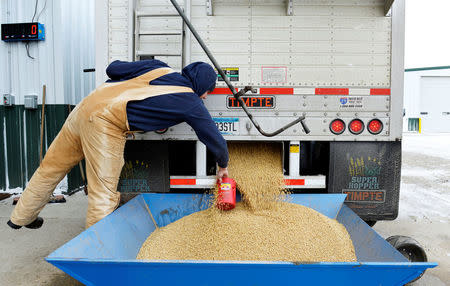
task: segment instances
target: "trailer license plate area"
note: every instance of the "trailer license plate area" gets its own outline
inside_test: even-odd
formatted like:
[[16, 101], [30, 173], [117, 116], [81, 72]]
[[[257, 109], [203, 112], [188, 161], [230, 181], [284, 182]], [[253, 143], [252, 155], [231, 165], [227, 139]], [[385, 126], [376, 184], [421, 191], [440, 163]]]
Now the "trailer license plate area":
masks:
[[218, 129], [221, 134], [226, 135], [238, 135], [239, 133], [239, 118], [213, 118]]

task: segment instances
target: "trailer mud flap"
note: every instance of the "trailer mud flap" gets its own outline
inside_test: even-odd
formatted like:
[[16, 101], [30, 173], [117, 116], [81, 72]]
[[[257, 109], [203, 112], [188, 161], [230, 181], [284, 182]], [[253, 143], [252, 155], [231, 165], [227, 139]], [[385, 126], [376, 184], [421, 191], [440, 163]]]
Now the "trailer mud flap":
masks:
[[396, 218], [398, 214], [400, 181], [401, 172], [401, 142], [330, 142], [330, 160], [328, 188], [328, 193], [340, 193], [347, 194], [346, 203], [354, 211], [364, 220], [392, 220]]
[[134, 194], [152, 192], [168, 192], [170, 187], [169, 178], [169, 159], [168, 146], [165, 142], [136, 140], [128, 140], [125, 147], [124, 154], [125, 163], [121, 173], [118, 189], [122, 194], [123, 197], [126, 194]]

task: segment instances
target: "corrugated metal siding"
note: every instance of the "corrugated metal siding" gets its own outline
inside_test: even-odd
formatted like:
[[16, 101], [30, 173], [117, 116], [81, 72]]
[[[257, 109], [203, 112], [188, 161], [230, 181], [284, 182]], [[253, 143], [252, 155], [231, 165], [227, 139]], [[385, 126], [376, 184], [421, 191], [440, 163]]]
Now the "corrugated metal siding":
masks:
[[[41, 103], [42, 103], [42, 86], [47, 85], [45, 121], [44, 151], [50, 144], [59, 131], [68, 114], [68, 104], [75, 105], [95, 88], [94, 73], [84, 73], [83, 69], [94, 68], [95, 64], [94, 13], [94, 1], [86, 0], [74, 0], [66, 1], [49, 0], [38, 2], [37, 15], [42, 10], [38, 21], [45, 25], [45, 41], [30, 42], [29, 49], [32, 59], [27, 56], [25, 44], [21, 42], [11, 43], [0, 42], [0, 94], [15, 94], [15, 106], [0, 106], [0, 126], [4, 126], [0, 133], [1, 142], [0, 147], [0, 189], [24, 188], [39, 164]], [[0, 23], [31, 22], [34, 12], [35, 2], [30, 0], [1, 0], [0, 5]], [[35, 110], [26, 110], [23, 105], [25, 95], [38, 94], [39, 109]], [[81, 183], [79, 171], [73, 172], [68, 175], [69, 188], [78, 187]]]
[[[36, 59], [28, 59], [24, 42], [9, 43], [1, 42], [0, 47], [1, 54], [5, 54], [5, 60], [7, 64], [0, 67], [1, 73], [8, 76], [5, 78], [0, 78], [1, 85], [0, 86], [2, 93], [7, 93], [11, 92], [15, 95], [16, 105], [23, 104], [24, 95], [31, 94], [39, 94], [39, 103], [41, 100], [41, 88], [42, 84], [58, 81], [62, 81], [62, 74], [55, 73], [53, 59], [53, 37], [52, 28], [54, 24], [52, 15], [53, 9], [53, 1], [48, 1], [47, 6], [38, 20], [46, 26], [46, 41], [30, 42], [29, 47], [30, 54]], [[34, 0], [31, 6], [31, 1], [19, 0], [17, 1], [9, 0], [7, 1], [2, 1], [1, 18], [1, 23], [31, 22], [34, 11]], [[55, 103], [55, 90], [53, 86], [49, 84], [48, 93], [48, 103]], [[48, 67], [45, 72], [42, 72], [42, 66]], [[37, 7], [40, 10], [42, 6]]]
[[4, 106], [0, 106], [0, 189], [5, 189], [6, 187], [6, 168], [5, 163], [6, 165], [5, 154], [5, 139], [4, 141], [5, 136], [4, 132], [5, 130], [4, 125], [5, 127], [4, 116]]
[[[94, 5], [94, 1], [87, 0], [82, 1], [64, 1], [65, 5], [63, 7], [61, 15], [63, 28], [64, 31], [70, 31], [70, 33], [63, 33], [62, 40], [64, 44], [63, 51], [63, 55], [64, 59], [63, 63], [64, 77], [64, 95], [65, 99], [64, 103], [76, 104], [79, 102], [95, 88], [95, 75], [93, 72], [87, 73], [83, 72], [84, 69], [95, 68], [95, 59], [94, 16], [95, 12]], [[79, 11], [76, 13], [73, 11]]]
[[[95, 64], [94, 17], [94, 1], [85, 0], [55, 1], [47, 0], [47, 4], [38, 21], [44, 24], [46, 29], [45, 41], [31, 42], [29, 46], [30, 53], [35, 59], [27, 58], [25, 44], [21, 42], [11, 43], [0, 42], [1, 62], [0, 70], [6, 77], [0, 78], [0, 89], [2, 93], [13, 92], [16, 96], [16, 104], [23, 104], [24, 96], [28, 94], [37, 94], [41, 103], [42, 85], [47, 84], [46, 104], [76, 104], [94, 88], [94, 73], [83, 73], [83, 68], [93, 68]], [[1, 23], [31, 22], [34, 11], [34, 1], [26, 0], [2, 0], [0, 17]], [[39, 1], [38, 14], [43, 7], [45, 1]]]
[[24, 133], [25, 141], [25, 148], [26, 170], [27, 171], [26, 176], [27, 182], [33, 174], [33, 170], [37, 169], [39, 165], [39, 159], [40, 137], [40, 126], [41, 110], [32, 110], [24, 109], [25, 135]]
[[23, 126], [23, 106], [16, 106], [14, 107], [5, 107], [5, 121], [7, 162], [8, 178], [8, 187], [12, 189], [24, 186], [25, 179], [24, 172], [25, 171], [24, 164], [24, 149]]

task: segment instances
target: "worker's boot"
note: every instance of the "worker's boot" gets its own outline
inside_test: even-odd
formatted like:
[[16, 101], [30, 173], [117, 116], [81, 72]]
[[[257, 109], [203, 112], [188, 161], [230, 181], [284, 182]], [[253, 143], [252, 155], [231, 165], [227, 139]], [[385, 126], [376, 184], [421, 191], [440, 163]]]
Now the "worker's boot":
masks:
[[[40, 228], [43, 224], [44, 221], [43, 218], [39, 217], [37, 217], [33, 222], [27, 225], [24, 226], [27, 228], [32, 229], [36, 229]], [[11, 220], [10, 220], [7, 222], [8, 226], [9, 226], [14, 229], [20, 229], [22, 226], [17, 225], [11, 222]]]

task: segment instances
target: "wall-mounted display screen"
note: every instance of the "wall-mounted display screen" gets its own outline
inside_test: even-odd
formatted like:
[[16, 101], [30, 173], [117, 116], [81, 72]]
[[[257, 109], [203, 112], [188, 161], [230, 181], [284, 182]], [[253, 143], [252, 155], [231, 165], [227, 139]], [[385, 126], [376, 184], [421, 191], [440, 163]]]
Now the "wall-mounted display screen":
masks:
[[40, 40], [44, 40], [45, 36], [44, 25], [37, 22], [30, 23], [23, 23], [1, 24], [1, 36], [3, 41], [21, 41]]

